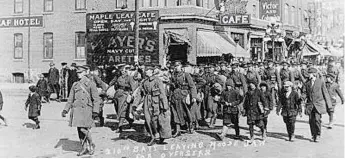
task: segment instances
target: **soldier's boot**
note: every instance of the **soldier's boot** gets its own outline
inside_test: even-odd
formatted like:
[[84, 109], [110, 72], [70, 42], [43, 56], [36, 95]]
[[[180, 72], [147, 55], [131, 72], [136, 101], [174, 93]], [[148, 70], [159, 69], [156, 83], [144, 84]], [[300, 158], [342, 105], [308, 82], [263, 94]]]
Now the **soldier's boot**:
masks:
[[262, 140], [265, 141], [267, 137], [266, 131], [264, 127], [261, 128], [262, 136]]
[[235, 132], [236, 136], [235, 137], [236, 139], [240, 139], [241, 138], [240, 135], [240, 130], [238, 125], [239, 124], [235, 125]]
[[220, 141], [224, 141], [223, 140], [225, 137], [226, 133], [228, 129], [227, 126], [223, 126], [223, 128], [221, 132], [222, 133], [216, 133], [216, 134]]
[[178, 124], [176, 124], [176, 130], [175, 135], [174, 133], [172, 137], [175, 138], [179, 136], [181, 136], [180, 127], [180, 125]]
[[164, 144], [164, 140], [166, 140], [164, 138], [160, 138], [158, 142], [156, 143], [160, 144]]
[[122, 126], [118, 126], [120, 127], [114, 132], [117, 133], [122, 133], [123, 129], [122, 130]]
[[104, 127], [104, 120], [105, 120], [103, 116], [101, 116], [100, 119], [100, 127]]
[[254, 126], [252, 125], [249, 126], [250, 135], [250, 139], [249, 144], [252, 144], [254, 141]]
[[333, 128], [333, 114], [331, 111], [329, 114], [329, 121], [328, 128], [331, 129]]
[[81, 151], [78, 152], [77, 156], [81, 156], [87, 153], [87, 146], [86, 139], [84, 143], [82, 143], [82, 147]]
[[151, 140], [150, 141], [147, 145], [148, 146], [153, 146], [156, 142], [155, 137], [153, 136], [151, 136]]

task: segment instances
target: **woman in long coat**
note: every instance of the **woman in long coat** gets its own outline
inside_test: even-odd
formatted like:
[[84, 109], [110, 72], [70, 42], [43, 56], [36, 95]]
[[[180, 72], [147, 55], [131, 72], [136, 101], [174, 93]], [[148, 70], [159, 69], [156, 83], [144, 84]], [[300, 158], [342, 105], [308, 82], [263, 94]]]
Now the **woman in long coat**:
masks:
[[265, 139], [266, 137], [266, 132], [264, 126], [263, 117], [264, 119], [264, 114], [269, 110], [268, 106], [267, 101], [263, 93], [256, 87], [257, 85], [256, 81], [248, 81], [249, 86], [249, 90], [248, 91], [245, 95], [244, 104], [243, 102], [244, 113], [243, 111], [244, 116], [247, 116], [247, 124], [249, 125], [250, 137], [250, 143], [253, 142], [254, 138], [254, 125], [255, 125], [261, 129], [262, 134], [262, 138]]

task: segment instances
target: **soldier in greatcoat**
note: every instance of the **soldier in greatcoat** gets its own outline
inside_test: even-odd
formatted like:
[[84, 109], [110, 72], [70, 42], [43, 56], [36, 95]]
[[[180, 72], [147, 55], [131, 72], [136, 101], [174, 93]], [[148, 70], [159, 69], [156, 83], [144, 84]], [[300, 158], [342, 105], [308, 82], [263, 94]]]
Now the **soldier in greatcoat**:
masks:
[[336, 104], [337, 106], [337, 100], [336, 102], [337, 96], [339, 96], [341, 100], [341, 103], [343, 106], [344, 102], [344, 97], [340, 89], [340, 88], [339, 84], [335, 82], [335, 81], [337, 77], [335, 74], [331, 73], [328, 73], [326, 77], [327, 81], [326, 82], [326, 87], [329, 93], [331, 99], [332, 105], [332, 106], [327, 108], [327, 112], [329, 116], [329, 121], [328, 128], [331, 129], [332, 129], [333, 125], [333, 116], [335, 109]]
[[131, 110], [132, 96], [132, 92], [135, 90], [136, 86], [133, 77], [129, 76], [128, 71], [130, 67], [127, 65], [119, 65], [118, 67], [122, 74], [118, 77], [116, 77], [110, 82], [109, 86], [110, 88], [113, 84], [116, 91], [116, 92], [114, 96], [114, 105], [119, 121], [119, 126], [117, 130], [116, 129], [116, 133], [121, 133], [123, 129], [123, 124], [125, 119], [129, 122], [129, 126], [132, 127], [132, 123], [135, 121], [130, 117]]
[[281, 114], [283, 117], [284, 123], [286, 124], [286, 128], [288, 133], [289, 141], [293, 141], [294, 137], [295, 137], [294, 133], [295, 129], [296, 116], [299, 114], [301, 117], [302, 110], [301, 103], [301, 99], [297, 92], [293, 89], [293, 83], [289, 81], [285, 81], [283, 85], [284, 89], [284, 91], [280, 96], [280, 102], [276, 110], [278, 117], [281, 110]]
[[269, 110], [266, 98], [265, 98], [263, 93], [257, 87], [257, 83], [254, 81], [249, 81], [249, 89], [247, 93], [245, 95], [243, 105], [244, 110], [242, 114], [247, 117], [247, 124], [249, 125], [250, 137], [250, 142], [248, 143], [252, 143], [254, 140], [254, 125], [255, 125], [260, 128], [262, 135], [262, 139], [265, 140], [266, 138], [266, 132], [265, 130], [263, 121], [264, 115]]
[[[144, 109], [145, 123], [151, 136], [151, 140], [148, 144], [148, 146], [152, 146], [156, 143], [163, 144], [165, 138], [166, 139], [171, 138], [172, 134], [171, 129], [171, 115], [170, 108], [168, 104], [168, 100], [166, 95], [166, 91], [163, 84], [162, 80], [160, 80], [158, 76], [153, 76], [153, 71], [154, 67], [150, 66], [146, 66], [145, 71], [147, 78], [143, 81], [141, 86], [139, 88], [143, 95], [144, 101], [143, 107]], [[156, 141], [157, 134], [159, 134], [159, 141]]]
[[249, 80], [250, 81], [251, 81], [255, 80], [256, 82], [256, 83], [260, 84], [261, 82], [261, 78], [257, 71], [256, 72], [253, 66], [253, 63], [247, 63], [248, 70], [245, 76], [246, 78], [247, 84]]
[[76, 67], [77, 66], [76, 63], [72, 63], [69, 70], [68, 71], [69, 76], [68, 77], [67, 82], [67, 86], [68, 96], [69, 96], [71, 88], [74, 82], [77, 82], [79, 80], [78, 77]]
[[247, 85], [246, 79], [244, 75], [240, 72], [239, 63], [236, 61], [235, 60], [232, 64], [232, 72], [231, 70], [229, 77], [227, 78], [231, 78], [234, 82], [236, 91], [237, 90], [239, 90], [240, 94], [243, 95], [246, 93], [248, 88]]
[[[284, 61], [281, 63], [282, 67], [279, 72], [280, 74], [281, 82], [288, 81], [292, 81], [290, 82], [294, 83], [294, 79], [295, 79], [293, 72], [289, 69], [289, 63], [286, 61]], [[279, 87], [282, 88], [282, 87], [283, 86]]]
[[[175, 64], [175, 69], [176, 73], [175, 74], [172, 78], [173, 87], [174, 87], [171, 99], [171, 108], [173, 119], [173, 123], [175, 124], [176, 130], [173, 136], [174, 137], [181, 136], [180, 127], [186, 124], [188, 128], [190, 128], [191, 122], [191, 114], [189, 109], [188, 106], [189, 105], [196, 102], [197, 91], [196, 90], [195, 84], [190, 74], [183, 71], [182, 69], [182, 65], [180, 61], [176, 61]], [[191, 103], [187, 103], [187, 100], [191, 101], [189, 102]], [[190, 99], [187, 99], [188, 95]], [[189, 130], [189, 133], [191, 133], [191, 130]]]
[[279, 71], [273, 67], [274, 65], [273, 61], [268, 61], [268, 66], [265, 70], [264, 75], [262, 80], [267, 82], [265, 83], [267, 83], [269, 87], [269, 91], [270, 91], [272, 96], [274, 108], [275, 107], [277, 106], [278, 99], [278, 95], [281, 89], [281, 80]]
[[327, 108], [332, 106], [330, 96], [327, 90], [325, 82], [320, 78], [318, 78], [318, 72], [316, 68], [311, 67], [308, 71], [309, 75], [309, 80], [306, 84], [306, 97], [307, 99], [306, 103], [305, 114], [309, 116], [309, 121], [312, 137], [314, 141], [314, 142], [318, 142], [320, 138], [321, 134], [321, 115], [327, 113]]
[[206, 80], [206, 83], [204, 89], [204, 102], [202, 110], [202, 119], [205, 120], [205, 119], [210, 117], [210, 112], [211, 106], [208, 101], [209, 100], [210, 92], [212, 86], [215, 82], [216, 75], [214, 73], [214, 68], [209, 65], [208, 65], [206, 66], [205, 67], [205, 72], [202, 77], [202, 78]]
[[93, 118], [97, 119], [99, 111], [100, 103], [101, 102], [99, 96], [97, 89], [96, 84], [86, 77], [87, 71], [86, 73], [87, 68], [83, 66], [79, 66], [77, 72], [80, 79], [79, 81], [74, 83], [71, 89], [70, 95], [63, 111], [62, 112], [62, 117], [65, 117], [67, 113], [71, 110], [70, 115], [69, 126], [73, 127], [77, 127], [78, 134], [82, 145], [82, 149], [78, 154], [78, 156], [86, 154], [88, 150], [91, 156], [95, 150], [95, 145], [92, 140], [90, 128], [95, 126]]
[[100, 109], [98, 114], [99, 116], [100, 121], [99, 125], [102, 127], [104, 126], [104, 122], [103, 111], [104, 103], [106, 95], [106, 92], [108, 87], [106, 83], [102, 81], [100, 77], [99, 78], [98, 70], [97, 66], [91, 66], [86, 68], [88, 68], [88, 74], [85, 76], [87, 77], [93, 82], [97, 85], [95, 86], [101, 90], [99, 91], [98, 91], [100, 98], [101, 102], [100, 103]]
[[340, 70], [336, 67], [335, 62], [333, 58], [330, 58], [328, 64], [326, 72], [327, 74], [331, 73], [335, 75], [335, 77], [334, 82], [338, 83], [340, 82], [339, 73], [340, 75]]
[[197, 100], [191, 107], [191, 115], [193, 127], [192, 128], [192, 133], [194, 129], [198, 129], [199, 127], [199, 123], [202, 118], [201, 115], [201, 105], [204, 100], [204, 95], [203, 90], [206, 83], [206, 80], [202, 78], [202, 75], [199, 69], [194, 69], [194, 71], [192, 75], [193, 79], [193, 80], [195, 83], [197, 91]]

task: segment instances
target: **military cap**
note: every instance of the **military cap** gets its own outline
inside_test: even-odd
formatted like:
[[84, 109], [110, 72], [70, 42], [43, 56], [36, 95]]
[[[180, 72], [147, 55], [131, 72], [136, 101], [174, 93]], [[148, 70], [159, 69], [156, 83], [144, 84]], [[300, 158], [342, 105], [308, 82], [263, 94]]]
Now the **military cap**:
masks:
[[198, 64], [199, 67], [205, 67], [205, 64], [201, 63], [202, 64]]
[[236, 61], [233, 61], [231, 65], [232, 66], [238, 66], [240, 64]]
[[155, 65], [148, 64], [150, 65], [145, 65], [145, 70], [154, 70], [155, 69]]
[[208, 65], [211, 67], [216, 67], [216, 64], [212, 63]]
[[334, 60], [334, 58], [330, 57], [329, 56], [328, 62], [333, 62]]
[[67, 62], [61, 62], [62, 67], [63, 66], [67, 65]]
[[72, 63], [71, 66], [72, 67], [76, 67], [77, 66], [76, 63]]
[[115, 66], [118, 68], [121, 68], [125, 66], [125, 64], [121, 63], [123, 64], [119, 64]]
[[228, 65], [226, 61], [222, 61], [219, 63], [222, 67], [224, 65]]
[[42, 73], [42, 74], [46, 79], [48, 77], [49, 73]]
[[337, 76], [333, 73], [329, 73], [325, 76], [327, 77], [331, 77], [333, 79], [337, 78], [335, 77]]
[[186, 61], [183, 65], [183, 67], [188, 67], [193, 65], [191, 63], [187, 61], [187, 63]]
[[259, 84], [259, 88], [260, 87], [264, 86], [268, 88], [268, 84], [266, 82], [262, 82]]
[[313, 67], [312, 67], [308, 69], [308, 73], [317, 73], [317, 69]]
[[293, 83], [290, 81], [285, 81], [283, 84], [283, 86], [291, 86], [289, 87], [293, 86]]
[[51, 63], [48, 65], [53, 66], [56, 64], [54, 62], [49, 62]]
[[79, 73], [87, 70], [88, 69], [87, 66], [77, 66], [77, 73]]
[[36, 92], [37, 88], [35, 85], [31, 85], [30, 87], [29, 85], [29, 90], [32, 92]]
[[230, 79], [226, 80], [226, 84], [225, 82], [226, 86], [230, 86], [234, 87], [234, 83], [232, 79]]
[[248, 84], [253, 83], [251, 84], [257, 85], [257, 80], [248, 80]]
[[42, 74], [38, 74], [38, 75], [39, 78], [43, 78], [45, 76]]
[[182, 65], [182, 62], [180, 60], [176, 60], [174, 63], [175, 67], [176, 66]]
[[204, 68], [210, 68], [212, 66], [209, 65], [205, 65]]
[[252, 62], [248, 62], [246, 65], [248, 66], [246, 67], [250, 67], [254, 65], [253, 64]]
[[281, 64], [282, 65], [288, 65], [290, 64], [286, 61], [282, 61]]

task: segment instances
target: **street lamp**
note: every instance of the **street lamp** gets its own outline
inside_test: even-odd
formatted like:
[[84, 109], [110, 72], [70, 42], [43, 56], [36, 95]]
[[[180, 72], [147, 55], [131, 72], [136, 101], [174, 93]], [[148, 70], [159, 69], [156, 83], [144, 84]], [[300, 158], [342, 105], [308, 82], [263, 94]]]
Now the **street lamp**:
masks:
[[275, 48], [274, 43], [275, 39], [281, 37], [282, 31], [279, 27], [279, 24], [274, 23], [276, 22], [271, 22], [270, 25], [267, 25], [266, 34], [270, 39], [271, 41], [272, 39], [272, 47], [273, 61], [276, 61]]

